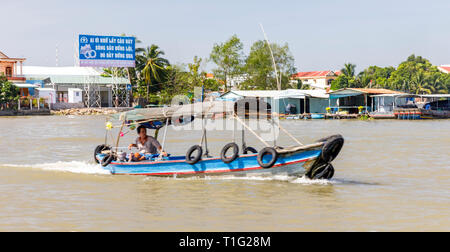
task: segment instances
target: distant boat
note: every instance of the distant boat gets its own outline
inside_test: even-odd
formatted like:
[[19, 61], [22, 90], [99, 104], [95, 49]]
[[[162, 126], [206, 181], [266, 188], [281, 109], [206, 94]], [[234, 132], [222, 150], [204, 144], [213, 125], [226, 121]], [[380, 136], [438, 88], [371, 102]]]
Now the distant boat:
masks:
[[325, 119], [325, 115], [323, 114], [313, 114], [315, 113], [311, 114], [311, 119]]

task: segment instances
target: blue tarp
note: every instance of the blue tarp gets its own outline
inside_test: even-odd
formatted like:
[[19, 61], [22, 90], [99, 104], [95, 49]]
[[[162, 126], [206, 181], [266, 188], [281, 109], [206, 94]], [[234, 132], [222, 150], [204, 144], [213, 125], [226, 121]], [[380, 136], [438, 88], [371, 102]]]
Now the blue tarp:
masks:
[[354, 96], [362, 95], [362, 93], [354, 93], [352, 94], [330, 94], [329, 98], [331, 99], [335, 99], [347, 97]]

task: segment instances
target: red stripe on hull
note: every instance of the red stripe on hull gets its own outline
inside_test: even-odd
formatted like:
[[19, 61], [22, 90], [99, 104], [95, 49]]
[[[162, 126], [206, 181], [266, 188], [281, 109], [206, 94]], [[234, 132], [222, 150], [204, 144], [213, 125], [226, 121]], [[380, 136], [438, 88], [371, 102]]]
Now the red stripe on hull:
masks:
[[[223, 170], [202, 171], [178, 172], [160, 173], [149, 173], [129, 174], [125, 173], [115, 174], [116, 175], [149, 175], [158, 176], [179, 175], [197, 174], [216, 173], [239, 172], [240, 171], [261, 170], [265, 169], [261, 167], [251, 167], [249, 168], [234, 169], [230, 170], [231, 169]], [[279, 167], [294, 164], [305, 162], [311, 159], [309, 158], [307, 159], [306, 159], [290, 162], [287, 163], [274, 165], [272, 168], [275, 167]]]

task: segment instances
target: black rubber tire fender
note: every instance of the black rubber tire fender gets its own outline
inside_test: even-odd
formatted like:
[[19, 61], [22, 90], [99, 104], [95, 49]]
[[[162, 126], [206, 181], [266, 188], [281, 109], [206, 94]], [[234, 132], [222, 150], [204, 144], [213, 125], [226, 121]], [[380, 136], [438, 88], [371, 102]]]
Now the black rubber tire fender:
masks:
[[[227, 164], [232, 162], [238, 158], [239, 156], [239, 148], [237, 144], [233, 142], [234, 143], [230, 143], [224, 146], [221, 152], [221, 158], [223, 162]], [[226, 155], [227, 151], [231, 148], [233, 148], [233, 153], [231, 157], [226, 157]]]
[[99, 153], [100, 155], [102, 151], [106, 150], [110, 150], [110, 147], [104, 144], [100, 145], [99, 145], [95, 148], [94, 155], [94, 161], [98, 164], [100, 163], [97, 159], [96, 157]]
[[[193, 165], [197, 163], [197, 162], [201, 160], [203, 153], [202, 147], [198, 145], [193, 145], [195, 146], [190, 147], [187, 152], [186, 155], [186, 162], [189, 164]], [[193, 157], [191, 155], [196, 151], [197, 151], [197, 155]]]
[[102, 159], [101, 164], [104, 168], [105, 167], [107, 166], [113, 161], [114, 157], [113, 155], [107, 155]]
[[332, 164], [331, 163], [329, 169], [328, 167], [328, 172], [324, 175], [324, 179], [328, 179], [328, 180], [332, 178], [333, 178], [335, 172], [334, 168]]
[[[278, 153], [274, 148], [270, 147], [264, 147], [259, 153], [257, 157], [258, 164], [263, 168], [267, 169], [272, 167], [276, 162], [278, 158]], [[268, 154], [272, 155], [272, 159], [267, 163], [264, 163], [263, 161], [263, 157]]]
[[254, 154], [258, 153], [258, 152], [255, 148], [251, 147], [247, 147], [243, 150], [243, 154], [248, 154], [248, 152], [250, 152]]
[[344, 138], [340, 135], [334, 135], [329, 137], [318, 140], [318, 142], [324, 142], [324, 144], [322, 148], [321, 156], [320, 156], [322, 160], [326, 163], [330, 163], [331, 162], [337, 157], [343, 146], [344, 142]]
[[[313, 171], [311, 172], [310, 179], [327, 179], [331, 178], [334, 173], [334, 169], [332, 165], [330, 164], [322, 164], [321, 166], [315, 167]], [[333, 174], [329, 174], [331, 171], [332, 173]], [[331, 175], [331, 177], [329, 176]], [[331, 170], [332, 168], [332, 171]]]

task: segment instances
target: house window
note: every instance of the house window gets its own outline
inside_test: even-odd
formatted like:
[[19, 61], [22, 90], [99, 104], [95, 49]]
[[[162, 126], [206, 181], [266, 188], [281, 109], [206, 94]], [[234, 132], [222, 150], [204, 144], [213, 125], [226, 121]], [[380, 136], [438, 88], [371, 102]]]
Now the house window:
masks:
[[12, 77], [12, 68], [10, 67], [6, 67], [6, 73], [5, 73], [7, 77]]

